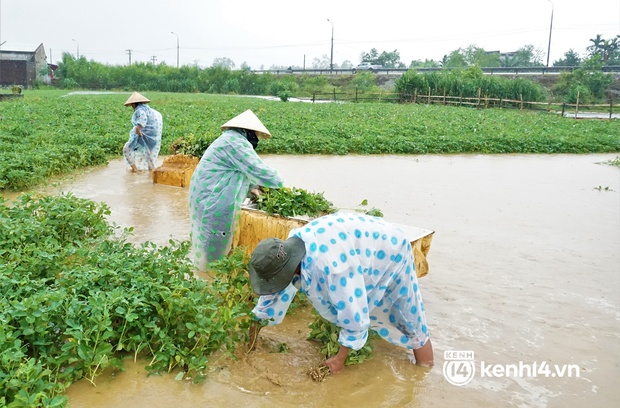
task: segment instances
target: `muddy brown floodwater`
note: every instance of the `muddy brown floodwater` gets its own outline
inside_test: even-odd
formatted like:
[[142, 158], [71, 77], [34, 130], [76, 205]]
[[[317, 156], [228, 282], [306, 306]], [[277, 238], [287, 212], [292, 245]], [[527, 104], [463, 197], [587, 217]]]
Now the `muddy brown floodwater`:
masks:
[[[349, 407], [486, 406], [553, 407], [577, 406], [620, 407], [620, 168], [601, 164], [618, 156], [604, 155], [313, 156], [263, 156], [264, 160], [281, 172], [287, 185], [322, 193], [337, 206], [351, 209], [367, 199], [370, 205], [382, 210], [387, 221], [436, 230], [429, 255], [430, 274], [420, 280], [435, 352], [436, 366], [429, 370], [411, 365], [404, 351], [380, 341], [371, 361], [351, 367], [321, 383], [313, 382], [305, 373], [319, 358], [316, 344], [305, 340], [310, 315], [303, 310], [287, 317], [281, 326], [263, 330], [258, 350], [236, 362], [213, 361], [209, 378], [202, 384], [174, 380], [174, 375], [146, 376], [145, 361], [127, 362], [125, 373], [100, 375], [95, 386], [84, 380], [67, 389], [71, 408], [123, 407], [142, 408], [227, 407]], [[170, 237], [183, 240], [189, 237], [187, 190], [152, 184], [147, 174], [127, 174], [121, 159], [49, 188], [46, 192], [71, 191], [78, 196], [108, 203], [112, 210], [111, 220], [122, 226], [134, 226], [134, 242], [148, 240], [164, 245]], [[450, 382], [465, 382], [472, 367], [476, 370], [468, 383], [459, 387]], [[444, 351], [474, 352], [454, 355], [445, 360]], [[288, 347], [289, 353], [274, 352], [282, 342]]]

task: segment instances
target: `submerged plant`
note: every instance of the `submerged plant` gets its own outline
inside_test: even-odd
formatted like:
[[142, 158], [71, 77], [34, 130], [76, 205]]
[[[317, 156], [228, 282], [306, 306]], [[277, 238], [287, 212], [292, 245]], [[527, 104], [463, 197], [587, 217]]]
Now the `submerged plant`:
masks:
[[383, 214], [381, 210], [377, 208], [373, 207], [371, 209], [367, 209], [368, 204], [368, 200], [364, 199], [358, 206], [359, 207], [365, 207], [363, 208], [355, 208], [356, 211], [361, 212], [367, 215], [378, 217], [383, 217]]
[[607, 165], [620, 167], [620, 156], [617, 156], [615, 159], [609, 160], [605, 162], [601, 163], [603, 164], [607, 164]]
[[[312, 312], [314, 317], [313, 321], [308, 325], [311, 330], [307, 339], [318, 341], [322, 343], [321, 352], [326, 358], [330, 358], [337, 353], [340, 347], [338, 340], [340, 329], [334, 324], [321, 317], [314, 309]], [[344, 365], [349, 365], [358, 364], [370, 359], [373, 349], [373, 341], [380, 336], [370, 329], [366, 344], [359, 350], [350, 350]]]

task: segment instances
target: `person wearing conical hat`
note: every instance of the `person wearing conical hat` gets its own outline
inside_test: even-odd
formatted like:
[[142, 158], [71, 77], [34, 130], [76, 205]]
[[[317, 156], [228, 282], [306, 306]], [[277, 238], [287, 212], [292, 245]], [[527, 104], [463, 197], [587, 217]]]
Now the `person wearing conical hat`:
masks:
[[161, 113], [147, 105], [151, 101], [138, 92], [134, 92], [123, 105], [131, 106], [134, 110], [131, 120], [133, 127], [130, 132], [129, 139], [123, 148], [123, 153], [127, 165], [134, 172], [146, 170], [153, 170], [161, 147], [161, 143], [163, 127], [163, 121]]
[[281, 188], [284, 182], [276, 170], [265, 164], [255, 151], [259, 140], [271, 137], [270, 132], [250, 109], [221, 125], [222, 134], [210, 144], [204, 153], [191, 178], [189, 190], [189, 203], [191, 235], [195, 268], [204, 271], [207, 263], [220, 259], [230, 251], [234, 231], [242, 203], [250, 191], [256, 195], [261, 193], [257, 186]]

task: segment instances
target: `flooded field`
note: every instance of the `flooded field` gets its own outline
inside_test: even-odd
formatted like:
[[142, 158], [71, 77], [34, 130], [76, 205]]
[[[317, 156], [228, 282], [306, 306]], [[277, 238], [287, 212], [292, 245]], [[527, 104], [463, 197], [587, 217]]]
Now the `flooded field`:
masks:
[[[492, 406], [537, 407], [593, 406], [620, 407], [620, 390], [616, 384], [620, 373], [620, 168], [602, 164], [618, 155], [598, 155], [318, 156], [263, 156], [265, 161], [280, 171], [287, 185], [322, 193], [338, 207], [353, 208], [366, 199], [370, 207], [380, 208], [388, 221], [436, 231], [428, 257], [430, 273], [420, 280], [435, 354], [435, 367], [429, 370], [411, 365], [405, 351], [379, 341], [373, 359], [361, 365], [353, 366], [321, 383], [313, 382], [305, 371], [321, 359], [316, 344], [305, 340], [310, 315], [303, 310], [287, 317], [283, 325], [263, 330], [258, 350], [235, 361], [213, 361], [209, 378], [202, 384], [174, 380], [174, 375], [146, 376], [144, 361], [127, 362], [125, 373], [99, 376], [95, 387], [85, 380], [68, 388], [71, 408], [119, 407], [148, 408], [211, 406], [276, 407], [343, 407]], [[148, 174], [128, 174], [121, 160], [117, 160], [44, 190], [49, 193], [71, 191], [78, 196], [108, 203], [112, 210], [111, 220], [124, 227], [134, 226], [134, 242], [148, 240], [164, 245], [169, 238], [189, 239], [187, 190], [152, 184]], [[459, 364], [470, 364], [476, 371], [464, 386], [453, 385]], [[444, 360], [444, 351], [468, 351], [454, 360]], [[285, 342], [288, 353], [276, 351]]]

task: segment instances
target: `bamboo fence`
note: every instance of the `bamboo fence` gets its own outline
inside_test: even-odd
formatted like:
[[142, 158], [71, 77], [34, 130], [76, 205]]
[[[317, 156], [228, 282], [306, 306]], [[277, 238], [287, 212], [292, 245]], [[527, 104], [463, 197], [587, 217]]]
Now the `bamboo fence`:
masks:
[[430, 87], [427, 92], [421, 93], [417, 89], [412, 93], [380, 92], [376, 93], [348, 92], [336, 92], [335, 87], [332, 93], [313, 93], [312, 102], [328, 101], [337, 102], [381, 102], [430, 104], [439, 104], [448, 106], [473, 107], [477, 109], [498, 108], [504, 108], [524, 110], [535, 110], [560, 113], [564, 117], [572, 117], [577, 119], [588, 118], [607, 119], [620, 118], [620, 105], [615, 105], [611, 98], [607, 104], [586, 104], [580, 103], [578, 93], [576, 103], [572, 104], [552, 101], [542, 102], [524, 100], [522, 96], [518, 100], [505, 98], [495, 98], [484, 96], [479, 88], [477, 97], [469, 97], [431, 94]]

